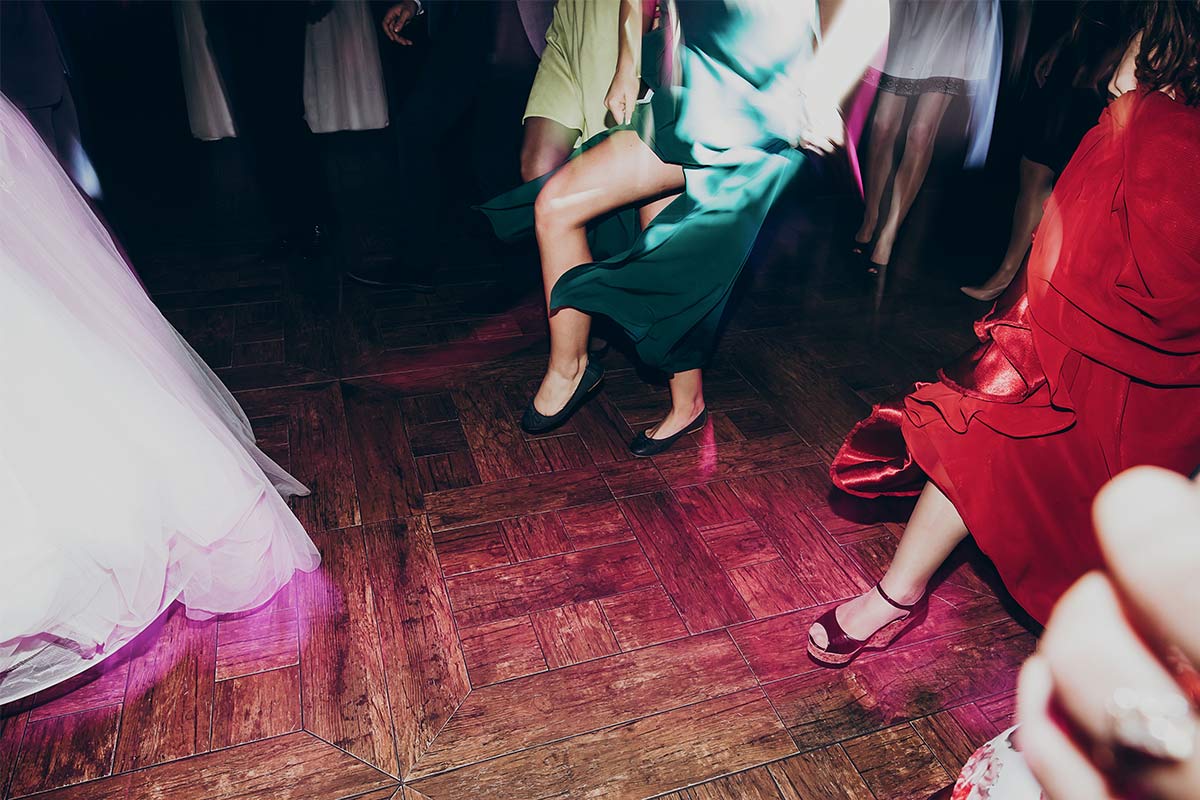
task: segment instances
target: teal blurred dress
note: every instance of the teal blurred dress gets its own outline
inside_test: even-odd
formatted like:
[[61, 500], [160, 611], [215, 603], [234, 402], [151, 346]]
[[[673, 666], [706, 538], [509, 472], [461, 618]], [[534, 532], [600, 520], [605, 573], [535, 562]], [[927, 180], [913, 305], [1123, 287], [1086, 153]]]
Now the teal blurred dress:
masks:
[[[788, 142], [800, 100], [795, 79], [810, 59], [817, 18], [815, 4], [804, 0], [685, 0], [672, 9], [678, 21], [679, 43], [670, 48], [669, 22], [643, 42], [643, 77], [654, 90], [649, 102], [639, 103], [631, 125], [613, 128], [584, 143], [573, 158], [618, 130], [633, 128], [662, 161], [684, 166], [686, 189], [640, 233], [632, 209], [595, 220], [589, 232], [594, 257], [604, 259], [572, 268], [559, 279], [551, 294], [551, 308], [569, 307], [611, 318], [628, 333], [644, 363], [670, 373], [702, 367], [710, 357], [730, 294], [771, 206], [802, 163], [803, 155]], [[534, 200], [551, 173], [482, 205], [500, 239], [513, 240], [533, 233]]]

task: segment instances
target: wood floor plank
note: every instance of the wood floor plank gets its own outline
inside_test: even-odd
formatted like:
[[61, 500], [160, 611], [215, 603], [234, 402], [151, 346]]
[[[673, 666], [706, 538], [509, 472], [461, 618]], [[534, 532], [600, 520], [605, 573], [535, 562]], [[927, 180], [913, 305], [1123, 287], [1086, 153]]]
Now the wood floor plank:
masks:
[[[730, 632], [759, 680], [767, 683], [820, 669], [806, 654], [808, 631], [813, 622], [827, 609], [837, 604], [831, 603], [736, 626], [730, 628]], [[906, 636], [900, 641], [907, 644]]]
[[801, 749], [821, 747], [989, 696], [1014, 686], [1018, 667], [1033, 650], [1034, 638], [1014, 622], [1006, 621], [861, 658], [844, 669], [809, 672], [766, 685], [768, 694]]
[[732, 442], [678, 452], [674, 451], [652, 458], [668, 485], [674, 488], [685, 487], [815, 464], [822, 458], [799, 437], [791, 431], [762, 438]]
[[251, 416], [285, 415], [289, 420], [289, 438], [292, 475], [310, 490], [310, 495], [292, 500], [293, 509], [308, 532], [359, 525], [360, 518], [355, 479], [355, 472], [341, 387], [338, 383], [323, 383], [253, 391], [239, 394], [237, 398]]
[[690, 800], [780, 800], [781, 795], [769, 770], [763, 766], [717, 779], [691, 788], [687, 790]]
[[624, 542], [616, 544], [447, 578], [447, 586], [456, 618], [461, 626], [473, 626], [621, 593], [657, 583], [649, 562], [636, 542]]
[[295, 665], [299, 660], [297, 617], [293, 587], [289, 584], [265, 607], [247, 614], [219, 619], [217, 625], [217, 646], [216, 679], [220, 681], [257, 672]]
[[471, 387], [453, 391], [452, 396], [469, 447], [473, 456], [482, 481], [487, 483], [505, 479], [527, 476], [539, 471], [521, 431], [509, 414], [502, 387], [491, 384], [478, 384]]
[[531, 439], [528, 444], [538, 471], [543, 472], [563, 471], [582, 468], [594, 463], [589, 452], [578, 434], [569, 434]]
[[304, 729], [395, 776], [400, 772], [388, 702], [379, 632], [368, 573], [367, 555], [362, 528], [321, 532], [312, 538], [322, 554], [322, 569], [310, 574], [298, 575], [295, 580], [299, 611], [301, 692]]
[[771, 398], [772, 406], [793, 430], [813, 445], [838, 445], [856, 422], [865, 417], [870, 410], [846, 382], [804, 359], [794, 357], [784, 344], [763, 336], [750, 336], [740, 340], [734, 348], [737, 369], [760, 394]]
[[668, 492], [625, 499], [620, 504], [638, 539], [691, 632], [697, 633], [749, 620], [752, 614], [699, 532], [691, 526], [684, 512]]
[[577, 411], [573, 419], [575, 429], [589, 453], [594, 464], [601, 465], [619, 462], [632, 462], [635, 458], [629, 449], [629, 444], [633, 438], [634, 434], [617, 408], [607, 396], [605, 392], [601, 392], [586, 403]]
[[538, 612], [532, 615], [532, 621], [549, 668], [554, 669], [613, 654], [619, 652], [620, 648], [598, 602], [593, 600]]
[[573, 797], [630, 800], [643, 798], [783, 757], [794, 751], [794, 747], [760, 690], [755, 688], [604, 729], [416, 781], [412, 786], [432, 800], [468, 797], [486, 797], [490, 800], [535, 800], [562, 797], [566, 786]]
[[659, 584], [616, 596], [601, 599], [600, 604], [622, 650], [626, 651], [687, 636], [687, 629], [669, 597]]
[[830, 747], [801, 754], [771, 764], [767, 767], [774, 778], [784, 800], [876, 800], [875, 796], [867, 786], [842, 748], [836, 745]]
[[1016, 697], [1015, 688], [1009, 686], [1003, 691], [989, 697], [980, 699], [976, 702], [976, 706], [992, 724], [997, 731], [1002, 731], [1014, 724], [1016, 711]]
[[458, 420], [458, 413], [450, 392], [433, 392], [433, 393], [401, 397], [399, 401], [401, 409], [407, 421], [413, 425], [424, 425]]
[[944, 768], [911, 725], [903, 724], [848, 741], [842, 745], [861, 776], [877, 797], [883, 796], [897, 800], [927, 800], [934, 793], [953, 783], [954, 777]]
[[425, 498], [426, 508], [432, 528], [437, 531], [474, 524], [481, 524], [519, 516], [533, 509], [553, 511], [612, 499], [612, 493], [596, 469], [589, 467], [583, 469], [543, 474], [428, 494]]
[[300, 668], [295, 665], [246, 675], [218, 682], [216, 686], [212, 727], [212, 749], [228, 747], [301, 730]]
[[413, 456], [426, 456], [457, 452], [468, 452], [468, 446], [460, 423], [456, 419], [422, 425], [406, 424], [405, 428]]
[[424, 517], [368, 525], [364, 531], [370, 581], [385, 664], [392, 722], [396, 737], [400, 774], [405, 775], [470, 690], [466, 663], [458, 639], [431, 534]]
[[307, 733], [298, 732], [162, 765], [44, 795], [45, 800], [179, 800], [183, 798], [210, 798], [214, 800], [354, 800], [377, 797], [379, 792], [393, 793], [400, 787], [396, 780]]
[[614, 497], [622, 498], [663, 491], [668, 488], [661, 474], [653, 462], [648, 459], [637, 459], [629, 462], [618, 462], [600, 465], [599, 469]]
[[753, 520], [745, 520], [702, 530], [702, 534], [717, 558], [725, 569], [730, 570], [782, 558], [773, 542]]
[[621, 723], [702, 700], [738, 692], [754, 685], [752, 676], [726, 633], [713, 632], [487, 687], [473, 691], [417, 765], [413, 777], [425, 776]]
[[558, 516], [569, 539], [577, 550], [635, 539], [634, 535], [623, 513], [614, 501], [585, 505], [558, 511]]
[[415, 458], [419, 487], [425, 493], [442, 492], [479, 485], [481, 481], [470, 452], [462, 451]]
[[756, 618], [760, 619], [813, 605], [812, 597], [797, 580], [795, 576], [782, 559], [756, 563], [730, 570], [727, 574]]
[[853, 562], [807, 511], [804, 506], [805, 482], [802, 471], [791, 470], [765, 475], [754, 476], [733, 482], [732, 488], [754, 517], [763, 531], [768, 534], [788, 565], [818, 603], [850, 597], [866, 590], [870, 585]]
[[503, 534], [498, 524], [492, 523], [438, 532], [434, 537], [435, 549], [444, 574], [451, 575], [510, 564], [510, 557]]
[[115, 771], [124, 772], [207, 751], [210, 747], [216, 664], [217, 625], [215, 620], [196, 622], [186, 619], [182, 606], [175, 604], [151, 630], [154, 634], [139, 639], [130, 655], [130, 669], [120, 736], [115, 758]]
[[912, 726], [948, 773], [952, 775], [958, 775], [964, 765], [977, 748], [992, 737], [990, 725], [985, 728], [967, 731], [952, 711], [943, 711], [911, 722]]
[[477, 688], [493, 683], [546, 670], [547, 664], [531, 620], [527, 615], [471, 627], [461, 628], [459, 634], [472, 686]]
[[0, 797], [7, 797], [10, 779], [17, 762], [29, 715], [28, 710], [20, 710], [12, 705], [0, 707]]
[[710, 483], [676, 489], [673, 494], [694, 526], [701, 530], [750, 520], [750, 516], [740, 501], [726, 482], [718, 481]]
[[124, 701], [129, 671], [129, 657], [125, 652], [120, 652], [72, 679], [44, 691], [27, 701], [30, 707], [29, 721], [35, 721], [59, 715], [119, 704]]
[[57, 716], [28, 723], [12, 775], [10, 792], [13, 798], [98, 778], [111, 774], [121, 712], [121, 706], [106, 706], [100, 708]]
[[758, 520], [759, 526], [772, 540], [784, 560], [816, 602], [822, 603], [851, 597], [867, 590], [871, 586], [827, 534], [807, 515], [794, 516], [767, 516]]
[[554, 512], [528, 515], [502, 521], [498, 524], [503, 532], [504, 540], [516, 561], [525, 561], [560, 554], [571, 551], [573, 547], [560, 520]]
[[348, 428], [355, 484], [363, 522], [377, 522], [385, 519], [410, 516], [423, 510], [423, 497], [413, 450], [405, 426], [406, 421], [398, 398], [367, 384], [344, 382], [341, 387]]

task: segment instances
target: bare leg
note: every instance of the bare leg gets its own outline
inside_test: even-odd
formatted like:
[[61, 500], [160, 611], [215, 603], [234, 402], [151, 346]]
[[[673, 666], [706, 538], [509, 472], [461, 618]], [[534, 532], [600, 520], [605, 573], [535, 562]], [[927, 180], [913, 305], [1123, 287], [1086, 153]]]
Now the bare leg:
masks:
[[705, 407], [703, 392], [702, 369], [695, 369], [676, 373], [670, 379], [671, 408], [668, 414], [661, 422], [645, 431], [648, 437], [654, 439], [666, 439], [685, 428], [698, 417]]
[[522, 180], [527, 182], [542, 176], [565, 163], [573, 150], [580, 132], [549, 119], [541, 117], [530, 117], [525, 121], [521, 157], [521, 172]]
[[[705, 408], [703, 392], [702, 369], [696, 369], [677, 373], [669, 381], [672, 405], [667, 417], [655, 426], [646, 430], [646, 435], [651, 438], [668, 438], [683, 429], [694, 420]], [[678, 197], [678, 193], [646, 204], [639, 209], [640, 224], [643, 229], [665, 208]]]
[[[535, 227], [540, 253], [547, 306], [554, 284], [569, 269], [592, 260], [586, 237], [585, 223], [612, 209], [678, 192], [684, 185], [683, 167], [664, 163], [631, 131], [619, 131], [598, 145], [569, 162], [546, 183], [535, 202]], [[577, 386], [587, 362], [587, 344], [591, 316], [574, 309], [564, 308], [550, 314], [551, 349], [548, 370], [534, 399], [535, 409], [550, 416], [562, 409]]]
[[1013, 216], [1011, 232], [1007, 250], [998, 270], [980, 287], [962, 287], [963, 292], [978, 300], [994, 300], [1009, 285], [1025, 260], [1030, 248], [1032, 236], [1042, 218], [1044, 204], [1051, 194], [1056, 176], [1055, 172], [1046, 166], [1022, 157], [1020, 164], [1020, 188]]
[[[958, 544], [967, 536], [968, 532], [955, 507], [933, 483], [929, 482], [925, 486], [902, 537], [892, 562], [880, 583], [884, 591], [897, 602], [907, 605], [917, 601], [924, 593], [929, 580]], [[873, 589], [837, 607], [837, 620], [848, 635], [856, 639], [865, 640], [881, 627], [906, 613], [888, 604]], [[828, 645], [827, 632], [819, 625], [814, 624], [809, 632], [820, 647]]]
[[937, 130], [952, 97], [939, 93], [928, 93], [920, 96], [906, 135], [905, 149], [896, 173], [892, 199], [886, 220], [879, 233], [871, 261], [882, 266], [889, 262], [898, 232], [925, 179], [932, 156]]
[[855, 236], [856, 241], [866, 244], [874, 236], [882, 206], [884, 191], [891, 177], [895, 162], [895, 146], [907, 102], [906, 98], [887, 92], [879, 92], [872, 125], [865, 178], [864, 213], [860, 227]]

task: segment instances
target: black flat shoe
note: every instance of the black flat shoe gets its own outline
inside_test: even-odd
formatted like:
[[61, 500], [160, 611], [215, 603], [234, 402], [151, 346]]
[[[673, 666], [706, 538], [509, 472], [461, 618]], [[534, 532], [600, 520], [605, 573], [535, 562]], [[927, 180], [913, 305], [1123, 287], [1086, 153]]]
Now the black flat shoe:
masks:
[[564, 407], [554, 415], [548, 416], [538, 412], [531, 400], [521, 420], [521, 426], [524, 431], [531, 434], [540, 434], [548, 432], [562, 425], [592, 394], [602, 381], [604, 371], [602, 366], [589, 360], [583, 375], [573, 394]]
[[707, 409], [704, 409], [689, 425], [672, 436], [662, 439], [652, 438], [646, 435], [645, 431], [639, 432], [630, 445], [630, 450], [636, 457], [650, 457], [667, 451], [678, 439], [687, 434], [701, 430], [706, 424], [708, 417]]

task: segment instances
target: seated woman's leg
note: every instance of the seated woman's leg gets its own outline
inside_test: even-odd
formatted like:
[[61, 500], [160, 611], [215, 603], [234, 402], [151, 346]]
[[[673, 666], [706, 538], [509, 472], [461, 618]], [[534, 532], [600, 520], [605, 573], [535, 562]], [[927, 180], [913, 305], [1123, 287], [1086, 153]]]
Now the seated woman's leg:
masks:
[[[601, 143], [566, 164], [543, 187], [535, 203], [535, 228], [541, 259], [546, 301], [558, 279], [571, 268], [592, 261], [586, 237], [586, 224], [597, 216], [620, 207], [662, 197], [680, 191], [684, 184], [683, 167], [662, 162], [633, 131], [618, 131]], [[565, 406], [575, 389], [587, 364], [587, 345], [591, 317], [575, 309], [563, 308], [550, 314], [551, 353], [547, 372], [534, 399], [534, 408], [544, 415], [554, 415]]]
[[[882, 590], [899, 604], [910, 605], [919, 601], [924, 594], [929, 580], [958, 544], [966, 537], [968, 532], [958, 512], [950, 500], [930, 481], [925, 487], [910, 518], [891, 564], [880, 582]], [[888, 603], [878, 592], [871, 590], [839, 606], [836, 615], [837, 622], [850, 637], [863, 642], [886, 624], [903, 616], [905, 612]], [[814, 624], [809, 632], [813, 640], [820, 648], [828, 645], [828, 633], [820, 624]]]

